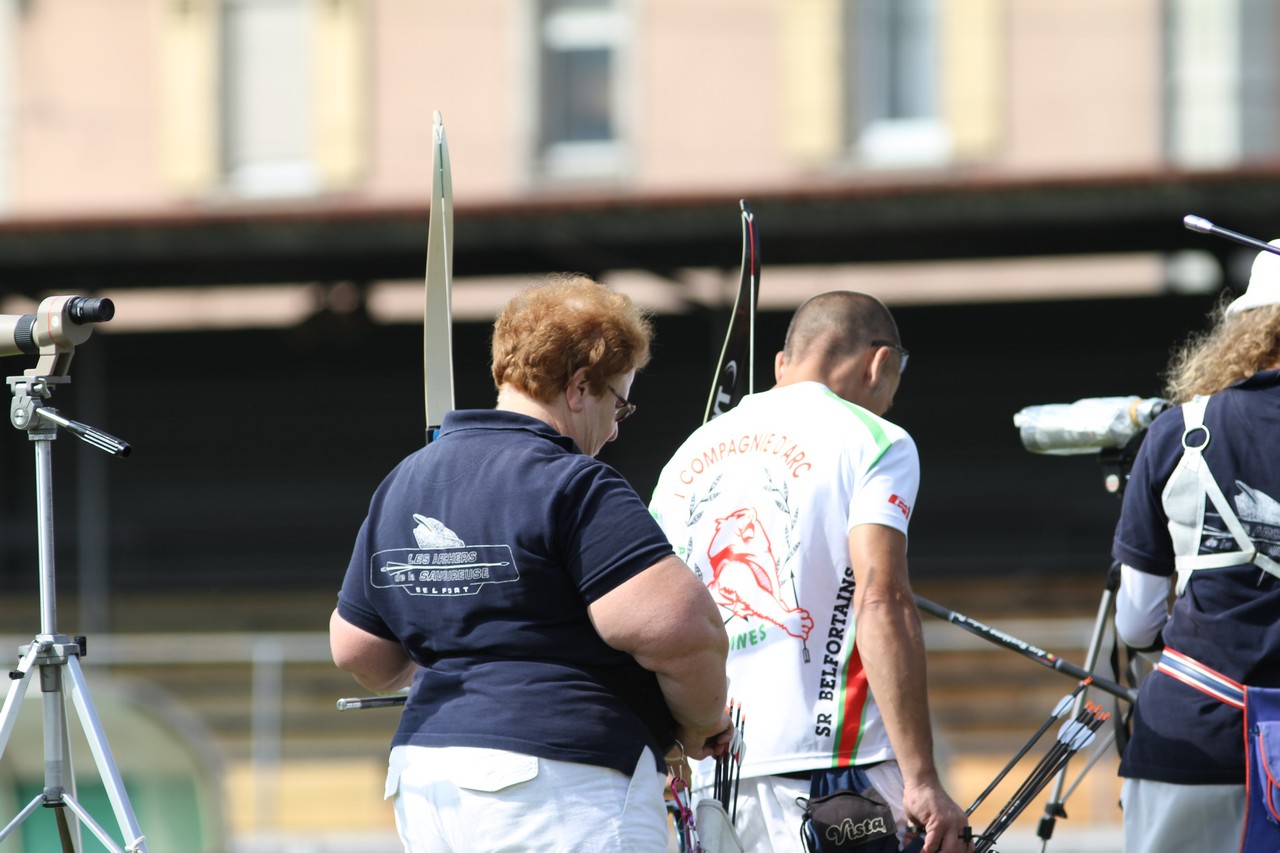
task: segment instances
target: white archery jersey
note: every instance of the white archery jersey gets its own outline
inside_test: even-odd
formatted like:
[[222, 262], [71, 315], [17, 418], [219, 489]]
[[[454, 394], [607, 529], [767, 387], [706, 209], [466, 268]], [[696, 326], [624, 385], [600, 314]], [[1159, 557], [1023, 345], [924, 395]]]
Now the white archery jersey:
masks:
[[848, 550], [848, 533], [856, 524], [882, 524], [906, 533], [920, 480], [916, 445], [904, 430], [864, 409], [844, 401], [820, 383], [804, 382], [748, 396], [734, 409], [702, 426], [681, 446], [661, 473], [650, 509], [680, 556], [697, 572], [719, 606], [730, 641], [728, 664], [731, 699], [741, 703], [745, 746], [743, 777], [869, 763], [893, 757], [887, 734], [869, 691], [855, 640], [853, 601], [854, 577]]

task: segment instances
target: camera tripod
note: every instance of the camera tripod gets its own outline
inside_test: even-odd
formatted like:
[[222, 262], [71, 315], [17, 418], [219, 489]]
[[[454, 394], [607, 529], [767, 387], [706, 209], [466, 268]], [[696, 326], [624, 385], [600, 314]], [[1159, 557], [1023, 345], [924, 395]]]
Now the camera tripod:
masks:
[[[20, 662], [9, 674], [11, 682], [0, 713], [0, 757], [6, 748], [27, 689], [38, 673], [43, 702], [44, 788], [0, 833], [1, 843], [40, 806], [54, 810], [63, 853], [82, 851], [81, 822], [111, 853], [147, 853], [147, 848], [85, 683], [79, 660], [86, 650], [85, 637], [68, 638], [56, 629], [51, 443], [60, 426], [92, 446], [119, 456], [127, 456], [131, 448], [120, 440], [60, 416], [44, 406], [56, 383], [70, 382], [65, 375], [27, 375], [7, 378], [13, 393], [9, 418], [15, 428], [26, 431], [35, 447], [39, 577], [41, 628], [30, 644], [20, 647]], [[72, 700], [116, 818], [125, 845], [117, 844], [77, 801], [70, 750], [66, 696]]]
[[[1066, 818], [1065, 803], [1091, 767], [1114, 742], [1121, 753], [1127, 732], [1127, 716], [1116, 702], [1113, 730], [1095, 750], [1093, 756], [1068, 788], [1066, 766], [1055, 777], [1051, 794], [1037, 828], [1037, 836], [1041, 839], [1043, 852], [1052, 836], [1058, 818]], [[1120, 585], [1120, 563], [1111, 561], [1087, 650], [1083, 669], [1092, 674], [1096, 669], [1113, 624], [1115, 599]], [[1103, 470], [1104, 486], [1108, 492], [1122, 498], [1137, 451], [1145, 437], [1145, 428], [1131, 438], [1122, 448], [1103, 448], [1098, 455]], [[1120, 639], [1111, 634], [1113, 675], [1118, 679], [1125, 675], [1130, 686], [1139, 683], [1144, 675], [1140, 660], [1131, 654], [1125, 664], [1120, 661]], [[1076, 699], [1071, 712], [1077, 713], [1085, 700], [1088, 691], [1083, 691]], [[1129, 699], [1130, 710], [1136, 699]]]

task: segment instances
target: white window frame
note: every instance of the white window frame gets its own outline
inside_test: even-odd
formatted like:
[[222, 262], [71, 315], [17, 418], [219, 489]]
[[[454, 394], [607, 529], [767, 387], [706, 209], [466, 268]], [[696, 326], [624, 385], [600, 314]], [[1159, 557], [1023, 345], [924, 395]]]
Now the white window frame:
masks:
[[1280, 148], [1280, 110], [1276, 107], [1280, 81], [1280, 62], [1272, 55], [1280, 42], [1280, 11], [1268, 0], [1166, 0], [1166, 58], [1164, 71], [1166, 124], [1165, 143], [1168, 159], [1180, 166], [1192, 168], [1223, 168], [1254, 158], [1272, 158]]
[[303, 132], [308, 143], [313, 142], [315, 135], [312, 87], [315, 81], [311, 70], [314, 62], [310, 0], [222, 0], [219, 56], [221, 78], [223, 82], [219, 109], [222, 116], [222, 136], [219, 148], [224, 187], [231, 194], [244, 197], [284, 197], [314, 194], [319, 191], [320, 182], [312, 144], [295, 156], [237, 164], [230, 162], [232, 156], [230, 135], [235, 110], [232, 77], [235, 72], [230, 17], [245, 7], [276, 4], [296, 6], [301, 22], [302, 55], [299, 59], [304, 75], [304, 90], [298, 97], [309, 126]]
[[[625, 97], [629, 65], [627, 3], [623, 0], [615, 0], [602, 8], [562, 8], [544, 16], [539, 3], [535, 28], [537, 36], [534, 82], [534, 129], [536, 170], [544, 177], [556, 179], [578, 179], [616, 177], [625, 171], [627, 165]], [[608, 140], [543, 142], [544, 107], [541, 84], [543, 50], [609, 49], [612, 54], [612, 76], [610, 87], [613, 128], [613, 137]]]
[[[847, 125], [852, 156], [859, 165], [870, 168], [901, 168], [944, 165], [952, 159], [951, 137], [943, 113], [943, 92], [941, 82], [941, 0], [917, 0], [927, 18], [923, 38], [929, 42], [920, 52], [924, 55], [923, 68], [911, 63], [896, 63], [916, 70], [932, 89], [932, 115], [866, 118], [861, 96], [866, 90], [866, 70], [870, 62], [888, 63], [879, 72], [885, 79], [898, 72], [888, 51], [880, 51], [878, 56], [868, 59], [864, 54], [863, 46], [887, 44], [891, 33], [884, 31], [870, 32], [865, 29], [865, 16], [860, 14], [864, 0], [849, 0], [844, 13], [854, 20], [846, 23], [845, 32], [851, 42], [845, 72], [849, 93], [844, 102], [851, 114]], [[881, 0], [887, 9], [899, 9], [908, 0]]]

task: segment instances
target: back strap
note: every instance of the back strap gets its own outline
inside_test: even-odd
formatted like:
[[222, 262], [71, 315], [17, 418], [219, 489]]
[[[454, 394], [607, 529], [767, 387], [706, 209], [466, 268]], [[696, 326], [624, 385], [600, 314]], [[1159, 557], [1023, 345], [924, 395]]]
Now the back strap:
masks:
[[[1197, 570], [1220, 568], [1251, 563], [1280, 579], [1280, 564], [1258, 550], [1204, 461], [1203, 453], [1212, 437], [1203, 422], [1210, 397], [1201, 395], [1182, 406], [1185, 426], [1182, 440], [1184, 453], [1161, 494], [1175, 553], [1177, 576], [1176, 594], [1182, 594], [1192, 573]], [[1235, 551], [1205, 554], [1199, 554], [1206, 497], [1218, 514], [1239, 548]], [[1188, 438], [1197, 433], [1203, 433], [1203, 441], [1198, 445], [1191, 445]]]
[[1243, 710], [1245, 706], [1245, 687], [1237, 682], [1185, 655], [1166, 647], [1154, 669], [1228, 705]]

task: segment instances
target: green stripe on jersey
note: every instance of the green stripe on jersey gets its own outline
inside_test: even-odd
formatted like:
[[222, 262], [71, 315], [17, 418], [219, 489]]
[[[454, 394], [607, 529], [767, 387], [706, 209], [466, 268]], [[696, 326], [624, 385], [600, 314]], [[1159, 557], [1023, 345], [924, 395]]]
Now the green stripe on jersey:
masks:
[[844, 399], [829, 389], [825, 389], [828, 396], [840, 403], [862, 422], [870, 434], [877, 448], [877, 454], [868, 467], [875, 465], [879, 459], [891, 447], [892, 442], [885, 433], [879, 419], [865, 409]]

